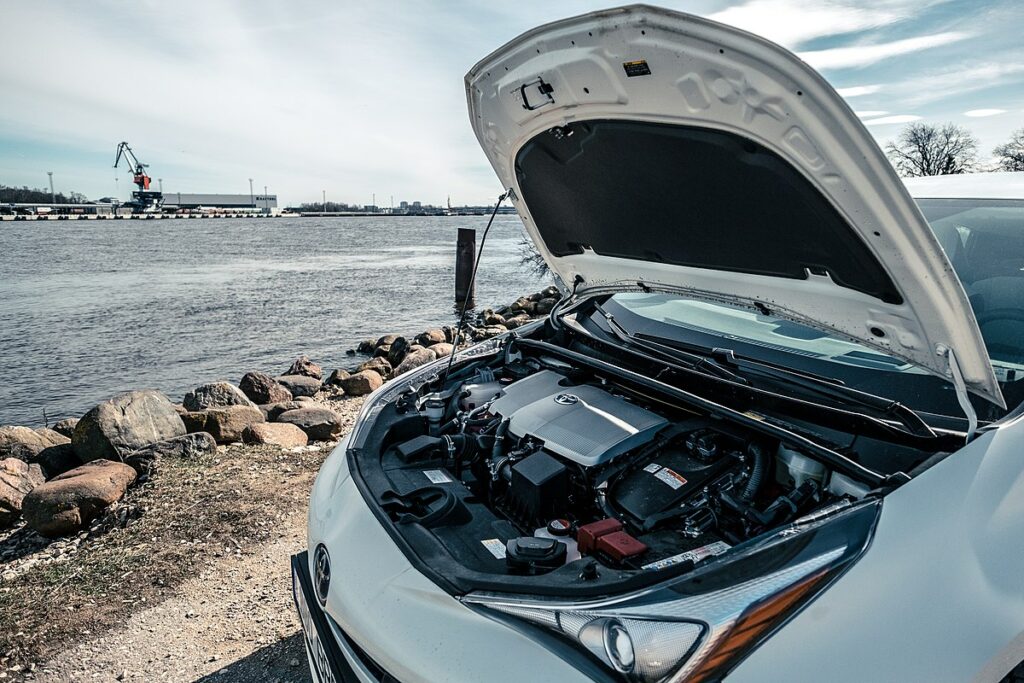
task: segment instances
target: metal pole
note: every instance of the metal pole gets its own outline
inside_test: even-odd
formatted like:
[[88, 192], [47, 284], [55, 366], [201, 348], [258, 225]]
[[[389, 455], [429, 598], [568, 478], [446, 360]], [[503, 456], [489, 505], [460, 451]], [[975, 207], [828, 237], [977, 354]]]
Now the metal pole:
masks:
[[374, 210], [374, 212], [376, 212], [376, 208], [375, 193], [373, 193], [372, 196], [372, 206]]
[[249, 177], [250, 191], [251, 205], [255, 210], [255, 203], [253, 187], [253, 179]]
[[162, 183], [162, 178], [158, 178], [159, 188], [159, 189], [161, 193], [163, 192]]
[[455, 299], [457, 305], [465, 305], [471, 308], [475, 306], [474, 298], [474, 285], [472, 276], [474, 269], [476, 253], [475, 229], [469, 228], [458, 228], [455, 281]]
[[267, 213], [269, 213], [269, 204], [267, 187], [265, 184], [264, 189], [264, 208]]
[[326, 191], [322, 189], [323, 202], [322, 200], [323, 212], [326, 212]]
[[55, 204], [55, 196], [53, 182], [53, 171], [48, 171], [47, 173], [49, 177], [49, 181], [51, 193], [51, 204]]

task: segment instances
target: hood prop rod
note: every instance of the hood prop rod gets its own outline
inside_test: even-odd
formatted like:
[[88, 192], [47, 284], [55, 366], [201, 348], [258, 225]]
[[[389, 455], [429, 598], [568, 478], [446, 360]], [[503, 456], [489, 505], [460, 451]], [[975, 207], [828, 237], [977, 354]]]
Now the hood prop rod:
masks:
[[945, 355], [947, 359], [951, 380], [955, 390], [957, 400], [967, 419], [968, 427], [965, 442], [968, 443], [973, 440], [978, 428], [978, 417], [973, 405], [970, 401], [966, 383], [953, 349], [944, 345], [939, 345], [937, 349], [939, 355]]

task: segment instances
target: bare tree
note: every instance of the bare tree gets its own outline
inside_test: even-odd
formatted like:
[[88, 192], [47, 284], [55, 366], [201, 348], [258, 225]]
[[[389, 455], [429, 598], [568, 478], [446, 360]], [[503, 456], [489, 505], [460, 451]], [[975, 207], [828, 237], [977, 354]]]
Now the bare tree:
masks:
[[997, 159], [1001, 170], [1010, 171], [1024, 171], [1024, 127], [1012, 133], [1010, 140], [1005, 144], [997, 146], [992, 152]]
[[521, 235], [518, 244], [520, 259], [520, 265], [528, 272], [536, 276], [545, 277], [549, 275], [550, 270], [548, 265], [540, 253], [531, 239], [525, 235]]
[[895, 142], [890, 142], [886, 147], [886, 152], [898, 172], [904, 176], [928, 176], [964, 173], [973, 169], [976, 164], [978, 141], [966, 128], [950, 123], [940, 125], [920, 123], [911, 123], [903, 129]]

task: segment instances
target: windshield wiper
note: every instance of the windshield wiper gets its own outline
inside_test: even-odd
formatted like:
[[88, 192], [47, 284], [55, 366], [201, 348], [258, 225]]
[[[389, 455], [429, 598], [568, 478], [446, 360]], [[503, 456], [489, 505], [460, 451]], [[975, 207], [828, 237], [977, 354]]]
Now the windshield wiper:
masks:
[[[912, 433], [920, 436], [931, 437], [937, 436], [930, 426], [914, 411], [898, 401], [852, 388], [839, 381], [794, 369], [781, 365], [737, 355], [732, 349], [716, 348], [711, 351], [712, 356], [720, 363], [724, 361], [741, 372], [754, 373], [777, 379], [784, 378], [787, 383], [829, 398], [870, 409], [888, 418], [897, 420]], [[676, 341], [639, 333], [632, 336], [645, 342], [673, 347]]]

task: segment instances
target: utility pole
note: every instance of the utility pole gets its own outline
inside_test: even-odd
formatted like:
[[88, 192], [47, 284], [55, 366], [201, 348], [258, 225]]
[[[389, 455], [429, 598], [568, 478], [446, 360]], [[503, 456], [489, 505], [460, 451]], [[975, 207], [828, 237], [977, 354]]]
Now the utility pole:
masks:
[[265, 209], [268, 214], [269, 212], [269, 204], [267, 187], [265, 184], [264, 189], [264, 209]]
[[375, 212], [376, 212], [376, 206], [375, 193], [373, 193], [372, 196], [372, 206]]
[[255, 210], [255, 204], [253, 186], [253, 179], [249, 177], [250, 191], [251, 205]]
[[326, 191], [322, 190], [323, 201], [322, 202], [323, 212], [326, 212]]
[[48, 171], [47, 173], [49, 177], [49, 182], [51, 193], [51, 204], [55, 204], [55, 197], [53, 181], [53, 171]]
[[162, 194], [163, 191], [162, 184], [162, 178], [158, 178], [159, 190]]

